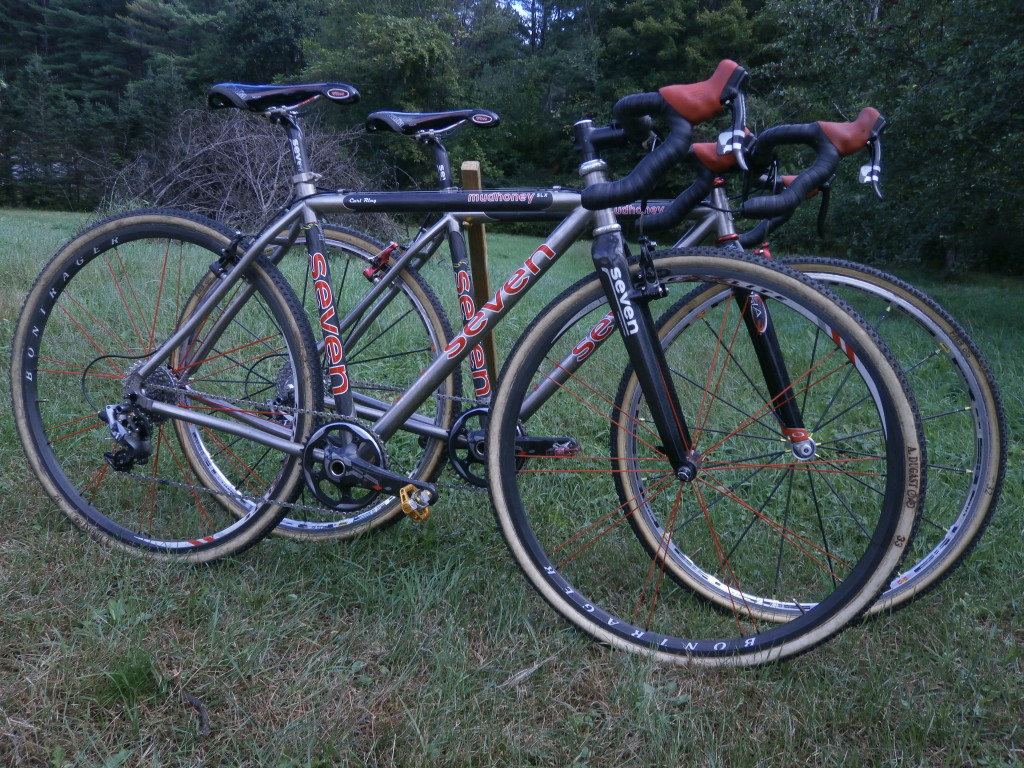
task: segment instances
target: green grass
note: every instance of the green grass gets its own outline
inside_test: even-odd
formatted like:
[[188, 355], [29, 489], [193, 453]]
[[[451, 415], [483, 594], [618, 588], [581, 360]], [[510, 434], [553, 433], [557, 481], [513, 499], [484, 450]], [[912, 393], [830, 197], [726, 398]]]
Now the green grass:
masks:
[[[572, 631], [527, 587], [504, 549], [482, 493], [448, 492], [424, 525], [407, 524], [351, 543], [310, 545], [270, 539], [241, 556], [209, 567], [167, 566], [108, 551], [69, 526], [28, 475], [9, 418], [0, 421], [0, 660], [0, 765], [23, 766], [639, 766], [1015, 766], [1024, 764], [1024, 676], [1021, 581], [1024, 570], [1020, 469], [1024, 382], [1018, 347], [1024, 333], [1022, 281], [979, 276], [948, 285], [918, 281], [966, 324], [988, 357], [1003, 391], [1011, 437], [1009, 471], [1000, 511], [975, 554], [943, 587], [904, 611], [868, 622], [802, 658], [763, 669], [704, 671], [655, 666], [631, 655], [605, 650]], [[60, 214], [0, 211], [4, 277], [0, 289], [0, 325], [8, 340], [23, 296], [45, 258], [85, 220]], [[531, 241], [500, 238], [491, 246], [492, 272], [497, 276], [530, 254]], [[586, 258], [577, 258], [569, 271], [586, 269]], [[571, 280], [552, 281], [555, 293]], [[7, 342], [0, 355], [9, 367]]]

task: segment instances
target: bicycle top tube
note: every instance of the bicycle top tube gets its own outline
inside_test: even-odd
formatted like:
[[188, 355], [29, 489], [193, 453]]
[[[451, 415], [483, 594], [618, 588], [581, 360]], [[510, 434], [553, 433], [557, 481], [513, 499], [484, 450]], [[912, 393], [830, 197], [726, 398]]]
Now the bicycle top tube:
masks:
[[317, 195], [304, 201], [318, 210], [336, 210], [349, 213], [382, 212], [387, 213], [421, 212], [471, 214], [511, 212], [546, 212], [566, 214], [580, 205], [580, 193], [553, 187], [552, 188], [490, 189], [459, 191], [455, 190], [343, 192]]

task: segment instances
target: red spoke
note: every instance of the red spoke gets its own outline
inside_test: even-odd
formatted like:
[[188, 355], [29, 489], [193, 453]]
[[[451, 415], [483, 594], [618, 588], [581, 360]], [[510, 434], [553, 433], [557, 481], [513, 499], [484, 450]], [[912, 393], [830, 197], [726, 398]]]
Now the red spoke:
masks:
[[[202, 500], [197, 489], [192, 487], [195, 477], [190, 468], [186, 468], [177, 452], [170, 448], [169, 450], [185, 485], [189, 486], [188, 490], [191, 494], [195, 503], [200, 520], [211, 530], [215, 528], [213, 521]], [[165, 439], [161, 429], [161, 441]]]
[[[152, 323], [150, 327], [149, 344], [149, 348], [152, 349], [157, 335], [157, 326], [162, 297], [172, 241], [168, 239], [166, 247], [159, 280], [157, 294], [153, 307], [153, 316]], [[178, 265], [179, 263], [179, 281], [182, 260], [179, 253]]]
[[[273, 335], [254, 340], [231, 349], [219, 352], [202, 360], [191, 361], [174, 371], [179, 374], [187, 370], [193, 370], [202, 365], [235, 353], [258, 344], [264, 344], [279, 334]], [[232, 361], [231, 365], [213, 372], [205, 374], [201, 379], [209, 379], [226, 371], [234, 369], [264, 358], [268, 356], [281, 354], [284, 347], [280, 345], [263, 354], [241, 361]]]
[[110, 465], [104, 461], [99, 465], [97, 469], [89, 480], [83, 487], [82, 495], [88, 498], [91, 494], [95, 494], [106, 475], [107, 471], [110, 469]]
[[650, 605], [647, 614], [647, 621], [646, 626], [650, 627], [653, 623], [654, 612], [664, 577], [665, 571], [664, 565], [671, 540], [670, 531], [674, 529], [679, 509], [683, 488], [679, 487], [668, 519], [663, 528], [664, 532], [659, 538], [658, 546], [654, 555], [631, 619], [632, 623], [636, 624], [640, 609], [645, 602], [648, 588], [655, 579], [656, 583], [651, 592]]
[[[107, 425], [94, 414], [90, 414], [65, 422], [46, 427], [45, 431], [50, 442], [58, 442], [96, 429]], [[63, 428], [81, 424], [91, 420], [93, 421], [88, 426], [58, 437], [53, 436], [53, 433]]]
[[[66, 305], [62, 302], [61, 309], [69, 320], [77, 327], [97, 352], [102, 356], [106, 357], [106, 361], [114, 370], [118, 376], [123, 376], [123, 372], [117, 365], [115, 361], [97, 341], [93, 336], [77, 318], [73, 316]], [[94, 316], [73, 297], [66, 297], [79, 308], [88, 318], [94, 322], [95, 326], [110, 336], [112, 340], [120, 345], [124, 353], [131, 353], [131, 349], [122, 339], [107, 326], [101, 322]]]
[[632, 504], [645, 504], [658, 495], [666, 488], [670, 486], [673, 478], [663, 478], [661, 485], [645, 495], [642, 500], [630, 499], [581, 530], [552, 550], [552, 555], [575, 543], [617, 515], [617, 519], [604, 529], [599, 531], [594, 537], [587, 540], [577, 549], [560, 562], [557, 567], [562, 568], [566, 564], [598, 542], [603, 537], [627, 520], [628, 514], [619, 514], [623, 509]]
[[[142, 332], [137, 325], [134, 314], [130, 306], [124, 289], [109, 259], [105, 259], [104, 262], [120, 297], [122, 305], [135, 333], [136, 338], [139, 342], [140, 348], [148, 348]], [[135, 300], [136, 310], [140, 316], [143, 314], [141, 307], [128, 279], [123, 262], [120, 257], [120, 253], [118, 249], [117, 257], [124, 279], [129, 284], [130, 292]]]
[[[727, 585], [732, 585], [743, 595], [743, 591], [740, 587], [740, 581], [733, 569], [713, 523], [708, 504], [700, 486], [695, 482], [693, 485], [694, 493], [706, 521], [714, 545], [716, 556], [719, 562], [719, 569]], [[741, 612], [738, 608], [733, 593], [734, 589], [728, 591], [731, 606], [737, 623], [738, 631], [743, 635], [743, 629], [741, 619]], [[744, 597], [743, 602], [744, 614], [754, 622], [754, 633], [761, 631], [749, 606]]]
[[[627, 430], [623, 424], [617, 422], [593, 404], [574, 391], [567, 388], [563, 383], [555, 381], [545, 374], [555, 385], [576, 399], [585, 406], [599, 415], [610, 423], [622, 429], [632, 436], [639, 442], [649, 448], [657, 454], [662, 455], [662, 452], [631, 430]], [[573, 373], [562, 368], [558, 362], [549, 359], [553, 366], [566, 372], [568, 376], [624, 416], [632, 423], [644, 429], [654, 437], [658, 437], [656, 431], [624, 412], [609, 399], [593, 387], [579, 378]]]
[[40, 373], [44, 373], [73, 376], [80, 379], [81, 377], [90, 378], [120, 380], [124, 377], [120, 374], [107, 374], [89, 371], [83, 366], [75, 363], [47, 358], [40, 358], [41, 361], [51, 364], [65, 366], [65, 369], [42, 368], [38, 369]]
[[177, 267], [177, 271], [175, 291], [175, 300], [174, 317], [181, 318], [181, 309], [180, 305], [182, 293], [182, 278], [183, 264], [184, 260], [179, 258]]
[[718, 336], [719, 342], [715, 347], [713, 359], [708, 369], [708, 375], [701, 402], [698, 412], [697, 424], [694, 431], [694, 448], [698, 447], [699, 437], [704, 431], [709, 421], [714, 404], [718, 401], [718, 394], [729, 362], [732, 358], [740, 326], [740, 321], [735, 324], [733, 335], [722, 361], [721, 368], [718, 373], [718, 380], [712, 388], [712, 379], [718, 364], [719, 351], [723, 346], [721, 340], [724, 336], [732, 306], [732, 302], [727, 302], [727, 307], [722, 319]]
[[846, 363], [842, 362], [839, 366], [829, 371], [800, 390], [793, 390], [796, 384], [810, 377], [813, 372], [839, 352], [838, 348], [829, 353], [794, 381], [788, 388], [766, 404], [731, 431], [723, 436], [704, 452], [705, 457], [728, 440], [738, 434], [751, 425], [758, 422], [761, 417], [769, 413], [777, 402], [803, 394], [840, 371], [846, 367]]

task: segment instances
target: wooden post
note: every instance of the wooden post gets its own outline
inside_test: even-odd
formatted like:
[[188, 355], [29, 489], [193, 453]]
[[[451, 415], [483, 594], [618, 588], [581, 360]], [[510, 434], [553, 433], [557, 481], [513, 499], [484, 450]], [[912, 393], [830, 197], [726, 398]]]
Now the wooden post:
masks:
[[[490, 289], [485, 224], [469, 224], [465, 226], [473, 286], [474, 302], [478, 308], [490, 299], [492, 294]], [[461, 181], [464, 189], [478, 190], [483, 188], [479, 161], [463, 161], [461, 168]], [[497, 358], [495, 340], [492, 333], [488, 333], [481, 340], [489, 378], [493, 387], [497, 377]]]

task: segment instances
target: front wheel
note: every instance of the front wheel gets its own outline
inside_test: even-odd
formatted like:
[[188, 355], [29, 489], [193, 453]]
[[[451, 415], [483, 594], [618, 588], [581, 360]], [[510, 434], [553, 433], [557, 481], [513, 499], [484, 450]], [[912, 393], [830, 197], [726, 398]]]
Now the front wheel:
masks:
[[[1005, 425], [999, 391], [986, 362], [965, 330], [933, 299], [899, 279], [871, 267], [829, 258], [801, 256], [786, 258], [785, 263], [813, 276], [850, 303], [884, 340], [914, 391], [928, 448], [928, 495], [922, 507], [921, 523], [904, 565], [869, 610], [873, 614], [898, 609], [929, 593], [965, 559], [984, 532], [997, 503], [1005, 470]], [[728, 288], [701, 287], [666, 311], [658, 322], [660, 336], [668, 343], [683, 345], [704, 332], [710, 316], [732, 301]], [[713, 601], [728, 608], [734, 598], [731, 589], [693, 560], [676, 558], [674, 573], [683, 583]], [[773, 617], [782, 621], [797, 616], [807, 607], [792, 603], [773, 605]]]
[[[609, 337], [607, 301], [596, 277], [585, 279], [555, 300], [521, 338], [506, 365], [493, 401], [488, 460], [495, 510], [502, 533], [527, 579], [562, 616], [603, 643], [677, 663], [710, 665], [763, 663], [800, 654], [836, 634], [868, 608], [898, 565], [913, 535], [922, 485], [922, 451], [915, 411], [893, 362], [868, 329], [799, 275], [754, 257], [729, 258], [714, 250], [690, 249], [659, 254], [656, 268], [676, 298], [703, 284], [715, 291], [755, 292], [769, 308], [801, 414], [816, 444], [813, 456], [798, 455], [777, 421], [737, 301], [713, 304], [685, 345], [661, 340], [692, 436], [697, 475], [692, 481], [679, 480], [667, 462], [643, 396], [619, 340]], [[679, 563], [696, 562], [732, 597], [725, 610], [694, 592], [679, 576]], [[800, 605], [803, 613], [785, 624], [773, 624], [774, 605]], [[540, 403], [533, 391], [548, 393]]]

